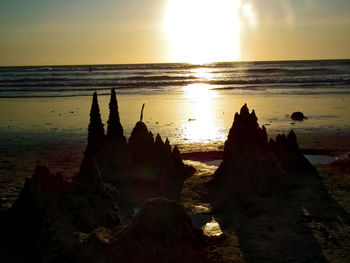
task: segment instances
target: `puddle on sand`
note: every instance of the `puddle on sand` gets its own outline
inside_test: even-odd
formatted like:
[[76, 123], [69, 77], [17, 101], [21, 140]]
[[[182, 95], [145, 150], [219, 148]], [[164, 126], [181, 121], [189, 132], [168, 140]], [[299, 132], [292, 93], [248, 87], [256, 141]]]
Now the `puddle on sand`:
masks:
[[211, 208], [210, 204], [202, 203], [203, 204], [193, 205], [190, 212], [198, 214], [203, 213], [209, 213], [211, 212]]
[[333, 162], [336, 158], [332, 156], [324, 155], [304, 155], [309, 161], [312, 164], [327, 164]]
[[209, 166], [213, 166], [218, 167], [221, 163], [223, 160], [221, 159], [215, 159], [217, 160], [213, 160], [205, 162], [205, 164]]
[[204, 234], [208, 236], [219, 236], [223, 233], [218, 222], [212, 216], [212, 220], [211, 221], [206, 223], [202, 228]]
[[[194, 226], [202, 229], [204, 234], [208, 236], [219, 236], [223, 233], [219, 224], [215, 219], [212, 214], [212, 208], [210, 204], [199, 200], [187, 200], [187, 208], [190, 216], [192, 220]], [[200, 183], [202, 184], [207, 182], [215, 171], [217, 167], [214, 162], [209, 164], [198, 161], [187, 160], [184, 162], [188, 165], [193, 165], [197, 170], [190, 180], [191, 180], [196, 184]]]
[[[337, 159], [333, 156], [325, 155], [304, 155], [309, 161], [312, 164], [327, 164], [332, 162]], [[220, 159], [216, 160], [206, 161], [205, 164], [211, 167], [217, 167], [221, 164], [222, 160]]]

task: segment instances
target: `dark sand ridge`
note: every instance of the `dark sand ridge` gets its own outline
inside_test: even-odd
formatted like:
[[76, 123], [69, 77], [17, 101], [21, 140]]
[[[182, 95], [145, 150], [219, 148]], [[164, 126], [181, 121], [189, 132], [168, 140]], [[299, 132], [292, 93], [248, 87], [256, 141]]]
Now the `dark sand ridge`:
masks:
[[[288, 262], [306, 262], [315, 261], [322, 262], [326, 259], [331, 262], [342, 261], [347, 261], [350, 253], [346, 250], [349, 234], [348, 217], [349, 207], [346, 201], [349, 197], [348, 171], [339, 171], [327, 165], [318, 167], [321, 171], [319, 175], [306, 176], [297, 181], [285, 192], [285, 196], [277, 202], [273, 199], [263, 198], [258, 200], [259, 208], [252, 206], [242, 211], [238, 209], [233, 216], [214, 214], [208, 216], [214, 216], [219, 222], [227, 237], [217, 244], [214, 250], [218, 255], [222, 255], [226, 262], [238, 262], [243, 259], [249, 262], [279, 262], [283, 259]], [[212, 169], [198, 163], [199, 172], [186, 181], [182, 197], [184, 205], [190, 212], [195, 207], [206, 207], [209, 202], [205, 183], [211, 180]], [[81, 161], [74, 153], [70, 159], [62, 149], [62, 163], [55, 161], [58, 166], [70, 162], [72, 168]], [[342, 200], [342, 207], [327, 193], [327, 188], [335, 196], [337, 201]], [[329, 173], [338, 173], [337, 176], [330, 176]], [[197, 216], [197, 225], [201, 225], [200, 221]], [[52, 158], [58, 157], [54, 153]], [[328, 208], [325, 212], [324, 206]], [[305, 245], [308, 250], [305, 252]], [[202, 224], [207, 223], [203, 220]], [[285, 246], [280, 245], [284, 242]], [[215, 258], [211, 259], [215, 262]]]

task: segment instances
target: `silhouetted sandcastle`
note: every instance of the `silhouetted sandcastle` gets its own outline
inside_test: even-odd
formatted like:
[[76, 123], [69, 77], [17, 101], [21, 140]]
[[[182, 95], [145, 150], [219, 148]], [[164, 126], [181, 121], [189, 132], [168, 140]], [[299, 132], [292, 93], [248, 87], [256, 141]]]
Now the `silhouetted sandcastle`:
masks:
[[120, 121], [118, 109], [118, 105], [114, 89], [112, 89], [109, 107], [110, 112], [108, 122], [107, 133], [105, 136], [103, 125], [100, 114], [96, 93], [94, 92], [90, 115], [90, 121], [88, 133], [88, 144], [85, 153], [79, 176], [79, 180], [99, 180], [97, 179], [91, 179], [88, 170], [91, 169], [91, 163], [95, 163], [100, 173], [101, 180], [112, 184], [116, 186], [120, 193], [120, 202], [142, 202], [148, 198], [160, 196], [174, 199], [179, 197], [184, 180], [193, 173], [193, 169], [185, 165], [182, 161], [179, 150], [176, 146], [171, 151], [171, 146], [167, 138], [165, 144], [159, 134], [157, 134], [155, 141], [153, 135], [142, 120], [144, 104], [142, 108], [140, 120], [135, 126], [127, 144]]
[[148, 197], [152, 197], [161, 196], [173, 199], [178, 197], [181, 191], [184, 180], [194, 172], [194, 169], [184, 164], [181, 158], [179, 150], [175, 145], [172, 151], [168, 138], [164, 142], [159, 134], [157, 134], [155, 141], [153, 135], [142, 121], [136, 123], [128, 142], [128, 149], [131, 157], [132, 169], [129, 170], [128, 180], [130, 183], [134, 197], [138, 200], [143, 200]]
[[123, 172], [129, 165], [129, 161], [126, 143], [126, 139], [123, 133], [123, 129], [120, 120], [115, 90], [112, 88], [109, 106], [110, 111], [109, 118], [107, 122], [107, 135], [105, 134], [104, 127], [101, 118], [96, 91], [93, 95], [93, 99], [90, 114], [90, 121], [88, 131], [88, 144], [84, 154], [84, 157], [80, 171], [78, 176], [80, 180], [86, 180], [87, 175], [82, 176], [82, 172], [88, 170], [92, 162], [98, 167], [101, 176], [101, 180], [115, 184], [122, 183], [122, 176]]
[[[202, 231], [194, 228], [190, 219], [182, 207], [175, 202], [162, 199], [154, 199], [147, 202], [141, 209], [129, 226], [123, 225], [118, 205], [122, 202], [131, 204], [135, 201], [141, 202], [150, 196], [166, 196], [179, 197], [184, 179], [194, 171], [183, 164], [177, 146], [172, 151], [168, 139], [164, 143], [158, 134], [155, 140], [141, 120], [136, 125], [127, 145], [120, 122], [115, 91], [112, 89], [107, 135], [102, 122], [96, 92], [93, 96], [88, 133], [88, 143], [79, 173], [71, 182], [66, 181], [63, 175], [50, 173], [48, 168], [41, 166], [36, 167], [32, 178], [28, 179], [11, 209], [0, 213], [0, 244], [4, 251], [1, 258], [7, 258], [11, 261], [50, 262], [156, 262], [165, 258], [170, 262], [206, 262], [206, 254], [204, 250], [207, 245], [207, 240]], [[169, 246], [163, 244], [171, 244], [173, 249], [169, 252]]]
[[254, 110], [250, 113], [246, 104], [241, 108], [240, 113], [235, 114], [233, 123], [224, 146], [224, 157], [222, 162], [216, 171], [210, 186], [214, 202], [214, 206], [224, 206], [231, 202], [242, 197], [253, 197], [257, 195], [272, 195], [282, 190], [284, 183], [287, 179], [288, 172], [295, 171], [309, 170], [313, 167], [302, 154], [299, 149], [296, 137], [293, 131], [290, 131], [288, 135], [277, 135], [276, 140], [270, 139], [269, 143], [266, 130], [264, 126], [260, 128], [258, 124], [256, 115]]
[[[2, 258], [7, 262], [87, 262], [85, 248], [90, 250], [90, 255], [94, 255], [99, 251], [97, 245], [88, 242], [95, 233], [99, 232], [110, 231], [122, 225], [117, 204], [117, 192], [115, 188], [97, 181], [89, 182], [76, 180], [72, 183], [65, 181], [62, 175], [50, 173], [48, 168], [41, 166], [37, 166], [32, 177], [26, 180], [25, 184], [18, 198], [10, 209], [0, 214], [0, 231], [1, 235], [0, 242], [2, 249]], [[91, 178], [98, 178], [94, 173], [98, 173], [97, 169], [89, 169]]]
[[93, 95], [93, 97], [92, 104], [90, 114], [90, 122], [88, 128], [88, 144], [87, 148], [85, 152], [85, 156], [91, 157], [98, 158], [101, 152], [101, 147], [103, 144], [105, 140], [104, 129], [101, 118], [100, 113], [97, 97], [96, 91]]
[[[84, 181], [77, 180], [70, 184], [63, 181], [60, 175], [51, 174], [47, 167], [37, 166], [31, 179], [27, 180], [18, 198], [10, 210], [1, 212], [0, 217], [0, 242], [2, 250], [1, 258], [8, 262], [136, 262], [207, 262], [207, 248], [216, 241], [204, 236], [202, 231], [193, 227], [192, 221], [183, 208], [174, 201], [163, 199], [156, 199], [148, 200], [141, 208], [129, 225], [123, 225], [119, 213], [116, 188], [110, 185], [96, 182], [91, 187]], [[91, 172], [99, 172], [91, 168]]]

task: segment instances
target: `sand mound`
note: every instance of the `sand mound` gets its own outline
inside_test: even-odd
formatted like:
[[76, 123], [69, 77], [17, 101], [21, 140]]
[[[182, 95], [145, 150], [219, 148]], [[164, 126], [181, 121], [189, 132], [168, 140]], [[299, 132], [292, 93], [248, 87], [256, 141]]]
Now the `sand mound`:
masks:
[[143, 206], [130, 225], [124, 229], [117, 239], [111, 242], [112, 258], [117, 258], [119, 262], [207, 262], [204, 251], [206, 239], [201, 230], [194, 228], [191, 220], [182, 207], [174, 201], [170, 201], [165, 199], [149, 199]]

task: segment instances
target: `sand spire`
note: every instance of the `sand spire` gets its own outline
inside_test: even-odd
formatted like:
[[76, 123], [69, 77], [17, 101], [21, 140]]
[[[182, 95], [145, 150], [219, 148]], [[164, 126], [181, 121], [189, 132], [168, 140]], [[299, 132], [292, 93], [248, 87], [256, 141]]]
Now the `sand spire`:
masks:
[[98, 103], [97, 94], [98, 93], [94, 92], [90, 114], [90, 122], [88, 128], [88, 146], [86, 152], [96, 154], [96, 151], [99, 146], [103, 144], [105, 134], [104, 133], [104, 126], [101, 119], [100, 111]]
[[118, 109], [118, 104], [114, 87], [111, 91], [111, 95], [110, 99], [109, 108], [110, 112], [109, 113], [109, 118], [107, 122], [108, 126], [107, 127], [107, 136], [118, 137], [123, 136], [123, 128], [121, 124]]

